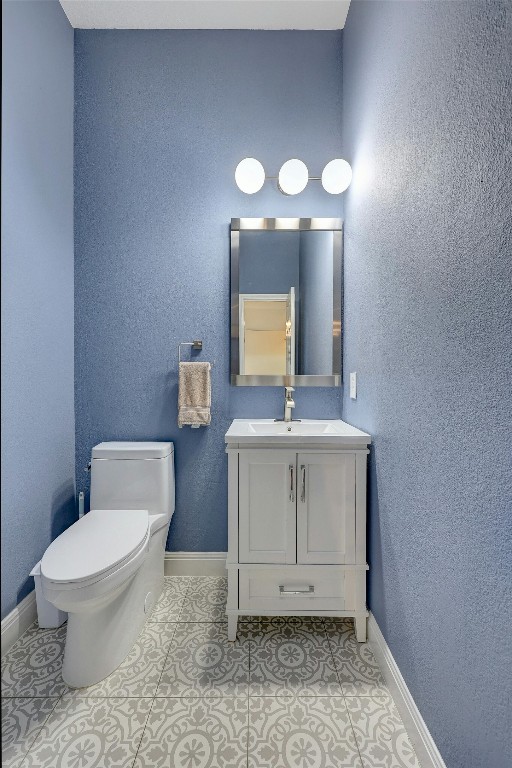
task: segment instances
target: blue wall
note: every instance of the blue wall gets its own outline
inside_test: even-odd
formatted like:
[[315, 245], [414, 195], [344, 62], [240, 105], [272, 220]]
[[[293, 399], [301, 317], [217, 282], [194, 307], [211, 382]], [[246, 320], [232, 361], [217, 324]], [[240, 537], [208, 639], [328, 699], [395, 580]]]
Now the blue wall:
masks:
[[74, 482], [73, 323], [73, 32], [57, 0], [44, 2], [2, 2], [3, 35], [2, 79], [2, 494], [2, 618], [34, 587], [28, 574], [52, 539], [75, 519]]
[[333, 316], [333, 232], [311, 232], [305, 231], [300, 233], [300, 326], [301, 330], [300, 347], [301, 370], [308, 374], [321, 375], [333, 372], [333, 347], [332, 338]]
[[298, 295], [299, 285], [299, 256], [300, 232], [240, 231], [239, 288], [239, 293], [280, 293], [287, 294], [293, 285]]
[[[340, 32], [165, 31], [75, 31], [75, 375], [77, 487], [82, 488], [87, 480], [83, 470], [95, 442], [112, 439], [173, 439], [176, 445], [177, 503], [168, 544], [170, 550], [224, 551], [227, 544], [227, 487], [223, 436], [233, 417], [272, 417], [282, 414], [282, 389], [231, 388], [229, 384], [229, 224], [232, 216], [342, 216], [341, 197], [330, 196], [314, 181], [297, 199], [279, 194], [273, 181], [252, 197], [239, 192], [234, 181], [235, 166], [244, 156], [256, 156], [272, 176], [289, 157], [303, 158], [314, 176], [341, 151], [341, 72], [342, 38]], [[177, 343], [199, 337], [204, 340], [202, 359], [214, 360], [212, 425], [203, 431], [176, 428]], [[339, 389], [297, 391], [297, 416], [339, 417], [342, 408]]]
[[510, 417], [511, 413], [512, 239], [511, 64], [512, 33], [509, 3], [352, 2], [344, 35], [344, 155], [353, 166], [354, 180], [345, 198], [345, 371], [358, 371], [358, 398], [352, 402], [345, 393], [344, 418], [374, 435], [370, 491], [370, 605], [412, 693], [449, 768], [504, 768], [512, 763], [510, 708], [512, 609], [509, 601], [512, 567]]

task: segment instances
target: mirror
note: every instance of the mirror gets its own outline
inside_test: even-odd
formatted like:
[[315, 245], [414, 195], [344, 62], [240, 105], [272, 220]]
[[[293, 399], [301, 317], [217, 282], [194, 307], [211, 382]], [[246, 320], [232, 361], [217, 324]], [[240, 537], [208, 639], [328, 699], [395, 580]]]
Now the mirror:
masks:
[[341, 386], [342, 226], [340, 219], [258, 219], [244, 218], [231, 220], [231, 383], [240, 386]]

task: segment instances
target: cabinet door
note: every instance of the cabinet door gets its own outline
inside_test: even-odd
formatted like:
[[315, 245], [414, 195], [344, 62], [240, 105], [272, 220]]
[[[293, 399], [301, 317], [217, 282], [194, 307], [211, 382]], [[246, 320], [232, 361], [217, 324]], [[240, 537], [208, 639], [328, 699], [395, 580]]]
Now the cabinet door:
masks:
[[339, 564], [355, 562], [355, 454], [298, 454], [297, 501], [297, 562], [303, 564]]
[[296, 563], [296, 452], [264, 449], [257, 450], [241, 451], [239, 455], [239, 561], [243, 563]]

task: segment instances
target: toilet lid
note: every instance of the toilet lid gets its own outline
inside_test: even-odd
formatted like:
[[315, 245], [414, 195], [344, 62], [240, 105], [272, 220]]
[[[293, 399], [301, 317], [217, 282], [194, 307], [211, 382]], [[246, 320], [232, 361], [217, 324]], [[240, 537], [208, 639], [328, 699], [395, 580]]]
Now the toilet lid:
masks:
[[91, 510], [54, 540], [45, 553], [41, 562], [41, 572], [44, 577], [53, 582], [66, 582], [87, 580], [110, 571], [132, 555], [147, 539], [149, 527], [148, 510]]

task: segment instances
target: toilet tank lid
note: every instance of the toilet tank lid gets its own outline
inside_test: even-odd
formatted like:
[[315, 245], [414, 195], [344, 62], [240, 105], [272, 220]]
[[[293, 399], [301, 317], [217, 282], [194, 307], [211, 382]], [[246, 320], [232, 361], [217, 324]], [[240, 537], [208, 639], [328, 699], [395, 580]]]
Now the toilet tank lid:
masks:
[[114, 441], [112, 442], [103, 442], [92, 448], [92, 459], [147, 459], [164, 458], [174, 452], [174, 446], [173, 442], [159, 442], [161, 441], [149, 442]]

